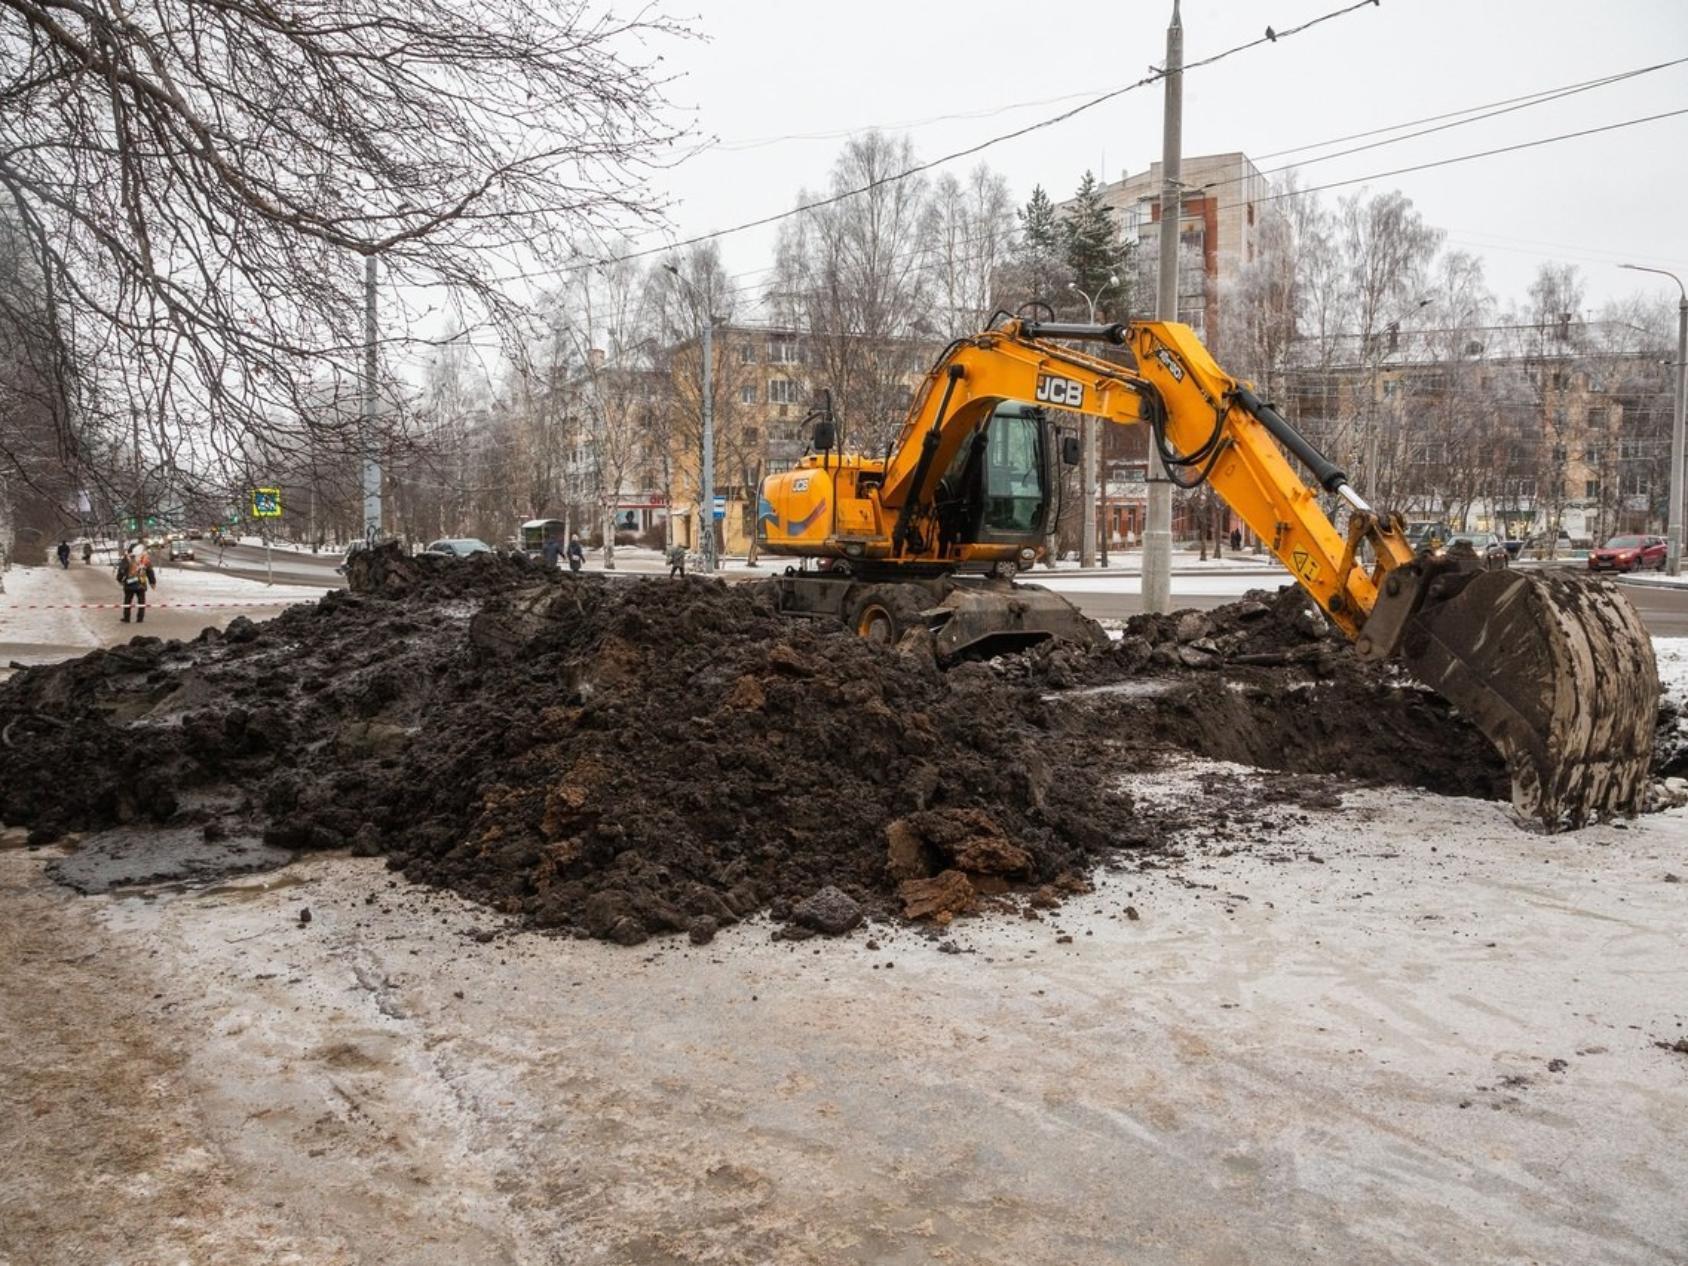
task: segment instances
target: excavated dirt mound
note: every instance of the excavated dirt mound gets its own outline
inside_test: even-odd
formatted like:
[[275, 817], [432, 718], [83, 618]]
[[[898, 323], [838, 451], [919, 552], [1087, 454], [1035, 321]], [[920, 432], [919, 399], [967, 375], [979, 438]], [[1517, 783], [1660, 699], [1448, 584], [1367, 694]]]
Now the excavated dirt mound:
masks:
[[1257, 591], [1218, 609], [1133, 617], [1114, 646], [1090, 655], [1047, 645], [1004, 667], [1004, 673], [1064, 693], [1097, 733], [1121, 726], [1142, 740], [1257, 767], [1341, 776], [1362, 782], [1414, 785], [1450, 795], [1506, 800], [1510, 790], [1504, 763], [1487, 739], [1442, 699], [1391, 666], [1363, 663], [1301, 590], [1288, 586], [1274, 592]]
[[[242, 619], [185, 643], [150, 638], [17, 675], [0, 688], [0, 819], [45, 842], [68, 832], [198, 828], [209, 841], [258, 837], [273, 850], [348, 848], [541, 925], [629, 943], [681, 929], [704, 941], [721, 925], [767, 909], [798, 934], [845, 931], [868, 913], [945, 920], [1017, 889], [1051, 901], [1116, 852], [1177, 841], [1195, 811], [1133, 801], [1128, 775], [1186, 751], [1292, 771], [1422, 785], [1447, 793], [1504, 796], [1504, 776], [1488, 744], [1434, 695], [1356, 662], [1296, 591], [1250, 598], [1214, 612], [1136, 619], [1114, 647], [1089, 653], [1054, 648], [941, 673], [918, 638], [894, 650], [777, 615], [759, 586], [574, 576], [508, 559], [411, 559], [386, 548], [353, 558], [347, 590], [258, 625]], [[1265, 830], [1241, 803], [1226, 812], [1230, 831]]]

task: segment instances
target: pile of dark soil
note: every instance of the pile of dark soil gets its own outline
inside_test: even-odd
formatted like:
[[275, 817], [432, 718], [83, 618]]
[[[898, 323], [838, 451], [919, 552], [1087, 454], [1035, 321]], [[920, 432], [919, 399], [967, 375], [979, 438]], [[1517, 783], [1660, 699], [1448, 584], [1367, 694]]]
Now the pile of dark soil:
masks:
[[[1286, 586], [1274, 592], [1257, 591], [1218, 609], [1133, 617], [1114, 646], [1089, 655], [1051, 645], [1036, 649], [1006, 672], [1066, 693], [1099, 729], [1125, 725], [1142, 741], [1263, 768], [1341, 776], [1358, 782], [1417, 786], [1450, 795], [1506, 800], [1511, 792], [1503, 760], [1486, 738], [1441, 698], [1390, 666], [1364, 663], [1298, 587]], [[1151, 675], [1163, 688], [1120, 697], [1108, 685]]]
[[1498, 757], [1437, 697], [1356, 662], [1293, 589], [1208, 612], [1135, 620], [1116, 646], [1089, 654], [1057, 649], [940, 672], [926, 647], [881, 648], [823, 626], [780, 618], [758, 586], [572, 576], [510, 560], [409, 560], [386, 548], [353, 559], [348, 590], [259, 625], [242, 619], [185, 643], [148, 638], [17, 676], [0, 687], [0, 821], [29, 827], [35, 841], [122, 824], [201, 829], [209, 839], [258, 835], [268, 847], [383, 854], [410, 878], [451, 887], [539, 925], [627, 942], [682, 929], [705, 941], [718, 926], [765, 909], [801, 930], [841, 931], [867, 912], [944, 920], [1010, 890], [1071, 891], [1116, 850], [1160, 846], [1177, 838], [1190, 812], [1134, 802], [1121, 777], [1174, 749], [1284, 769], [1413, 784], [1461, 794], [1505, 795]]
[[[827, 885], [869, 911], [900, 911], [909, 899], [950, 914], [1011, 885], [1073, 887], [1107, 850], [1160, 842], [1081, 737], [1056, 734], [1036, 690], [983, 678], [946, 679], [926, 655], [902, 655], [777, 615], [758, 591], [694, 579], [677, 583], [562, 576], [499, 560], [443, 565], [376, 550], [351, 571], [362, 592], [337, 593], [260, 626], [241, 619], [186, 644], [149, 638], [15, 677], [0, 689], [0, 819], [30, 827], [37, 841], [122, 823], [199, 824], [215, 834], [257, 828], [269, 846], [383, 853], [410, 878], [447, 885], [538, 923], [631, 942], [653, 932], [709, 928], [765, 908], [782, 917]], [[943, 900], [921, 884], [942, 875]]]

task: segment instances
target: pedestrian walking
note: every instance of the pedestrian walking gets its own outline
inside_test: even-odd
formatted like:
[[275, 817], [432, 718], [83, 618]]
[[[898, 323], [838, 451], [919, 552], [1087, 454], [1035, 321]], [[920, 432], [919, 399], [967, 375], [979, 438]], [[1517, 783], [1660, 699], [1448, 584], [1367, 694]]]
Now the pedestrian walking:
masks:
[[57, 547], [56, 553], [62, 569], [68, 569], [70, 554], [70, 547], [67, 540], [61, 540]]
[[137, 541], [120, 559], [117, 568], [117, 578], [122, 587], [124, 596], [121, 622], [131, 622], [131, 604], [137, 607], [135, 623], [144, 622], [148, 589], [156, 586], [156, 574], [143, 543]]
[[557, 537], [548, 535], [544, 540], [542, 548], [542, 556], [547, 567], [556, 569], [559, 565], [561, 554], [561, 542]]
[[578, 573], [584, 565], [584, 550], [577, 534], [572, 534], [567, 549], [568, 562], [571, 573]]
[[1233, 527], [1230, 536], [1230, 545], [1233, 552], [1239, 552], [1242, 545], [1242, 534], [1239, 528]]
[[668, 560], [670, 564], [670, 578], [677, 576], [685, 577], [686, 551], [683, 546], [677, 545], [670, 548], [668, 552]]
[[90, 541], [85, 540], [82, 547], [82, 560], [85, 565], [91, 565], [93, 553], [93, 548]]

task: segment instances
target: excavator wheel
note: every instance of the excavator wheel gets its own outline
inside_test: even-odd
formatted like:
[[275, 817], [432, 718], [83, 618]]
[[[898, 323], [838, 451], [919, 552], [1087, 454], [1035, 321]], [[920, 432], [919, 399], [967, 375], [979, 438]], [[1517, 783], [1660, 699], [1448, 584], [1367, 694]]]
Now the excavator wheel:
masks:
[[1433, 583], [1426, 601], [1405, 627], [1398, 657], [1413, 674], [1453, 703], [1493, 742], [1508, 765], [1515, 810], [1553, 830], [1610, 815], [1633, 815], [1642, 809], [1648, 789], [1658, 696], [1657, 672], [1650, 638], [1629, 600], [1611, 583], [1562, 572], [1493, 570]]
[[922, 623], [921, 614], [928, 604], [927, 595], [916, 586], [891, 583], [867, 586], [852, 599], [848, 625], [859, 635], [872, 642], [884, 645], [895, 645], [909, 628]]

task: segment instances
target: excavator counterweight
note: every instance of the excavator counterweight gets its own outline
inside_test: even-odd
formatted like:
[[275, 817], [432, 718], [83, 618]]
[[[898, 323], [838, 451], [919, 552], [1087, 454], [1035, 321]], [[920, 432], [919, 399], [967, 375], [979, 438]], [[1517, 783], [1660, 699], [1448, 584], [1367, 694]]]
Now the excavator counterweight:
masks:
[[[1490, 570], [1475, 556], [1414, 553], [1398, 516], [1373, 511], [1338, 467], [1247, 384], [1224, 373], [1189, 327], [1167, 321], [1092, 325], [1011, 320], [950, 345], [928, 374], [900, 433], [883, 458], [833, 452], [832, 419], [817, 428], [817, 452], [794, 470], [768, 477], [761, 490], [758, 531], [765, 552], [826, 560], [824, 572], [796, 572], [781, 581], [781, 605], [794, 613], [839, 618], [865, 636], [893, 642], [917, 623], [930, 629], [941, 657], [1010, 649], [1043, 637], [1093, 642], [1097, 627], [1054, 593], [1010, 581], [1047, 552], [1055, 462], [1074, 459], [1051, 419], [1077, 413], [1146, 427], [1172, 482], [1188, 489], [1208, 484], [1254, 532], [1364, 659], [1397, 661], [1469, 717], [1506, 759], [1516, 810], [1551, 829], [1642, 809], [1647, 792], [1658, 686], [1650, 640], [1629, 602], [1611, 584], [1566, 574]], [[1132, 365], [1075, 350], [1074, 341], [1129, 348]], [[1347, 520], [1340, 531], [1319, 499], [1322, 490]], [[991, 578], [968, 586], [954, 578], [971, 571]], [[1312, 474], [1316, 488], [1303, 481], [1291, 458]]]

